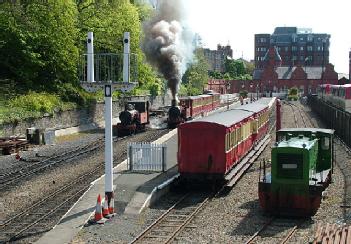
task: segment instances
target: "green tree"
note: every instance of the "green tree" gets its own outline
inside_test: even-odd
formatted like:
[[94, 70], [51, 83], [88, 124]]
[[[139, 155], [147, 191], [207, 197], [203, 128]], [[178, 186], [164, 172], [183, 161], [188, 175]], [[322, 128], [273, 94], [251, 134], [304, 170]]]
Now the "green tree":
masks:
[[197, 49], [195, 52], [195, 62], [190, 65], [183, 76], [182, 80], [183, 82], [186, 86], [188, 93], [188, 95], [194, 95], [201, 94], [203, 91], [205, 85], [208, 81], [209, 78], [208, 73], [208, 64], [205, 58], [201, 49]]
[[[150, 88], [153, 94], [159, 94], [160, 90], [160, 82], [155, 72], [150, 65], [145, 62], [145, 57], [140, 48], [139, 45], [142, 33], [140, 20], [145, 20], [151, 15], [152, 11], [142, 4], [132, 4], [124, 0], [86, 1], [80, 0], [78, 4], [80, 32], [80, 43], [84, 43], [83, 48], [85, 48], [86, 32], [90, 31], [94, 31], [94, 46], [96, 52], [119, 53], [123, 53], [123, 32], [130, 32], [131, 38], [131, 52], [137, 55], [137, 60], [136, 64], [138, 69], [138, 79], [140, 87], [135, 89], [132, 93], [134, 94], [143, 93]], [[85, 49], [82, 50], [83, 53]]]
[[146, 20], [150, 18], [154, 13], [155, 12], [154, 9], [149, 5], [151, 4], [139, 3], [135, 3], [136, 8], [137, 7], [139, 15], [139, 18], [141, 22]]
[[244, 61], [238, 60], [226, 59], [225, 62], [225, 69], [227, 73], [229, 73], [232, 79], [238, 79], [236, 78], [246, 74], [245, 66], [243, 62]]
[[215, 71], [209, 71], [208, 74], [211, 78], [216, 79], [223, 79], [223, 74], [219, 73], [221, 72]]
[[74, 0], [60, 1], [50, 0], [46, 2], [32, 0], [34, 1], [24, 1], [23, 5], [19, 0], [14, 3], [4, 3], [0, 5], [0, 68], [2, 77], [10, 78], [27, 85], [35, 84], [35, 87], [46, 85], [52, 81], [62, 81], [66, 82], [75, 80], [77, 72], [76, 67], [78, 55], [78, 50], [76, 46], [76, 39], [78, 31], [76, 23], [76, 6]]

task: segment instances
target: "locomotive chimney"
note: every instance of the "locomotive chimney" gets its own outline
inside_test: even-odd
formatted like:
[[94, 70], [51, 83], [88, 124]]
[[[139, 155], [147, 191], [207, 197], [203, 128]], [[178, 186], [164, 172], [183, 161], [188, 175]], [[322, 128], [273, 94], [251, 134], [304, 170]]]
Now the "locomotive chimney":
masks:
[[177, 106], [177, 100], [176, 99], [172, 99], [171, 104], [172, 108], [173, 107]]

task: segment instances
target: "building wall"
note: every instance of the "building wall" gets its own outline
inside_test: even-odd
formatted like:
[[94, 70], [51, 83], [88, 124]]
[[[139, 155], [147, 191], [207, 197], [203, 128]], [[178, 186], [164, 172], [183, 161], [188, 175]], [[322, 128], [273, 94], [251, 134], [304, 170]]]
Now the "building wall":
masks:
[[245, 90], [249, 92], [254, 92], [256, 91], [256, 87], [254, 85], [253, 81], [249, 80], [229, 80], [213, 79], [208, 81], [207, 90], [212, 90], [221, 94], [231, 94], [238, 93], [242, 90]]
[[255, 68], [263, 68], [264, 63], [263, 58], [270, 47], [275, 46], [278, 50], [279, 54], [281, 57], [283, 66], [294, 66], [298, 65], [311, 66], [321, 66], [329, 63], [329, 43], [330, 35], [324, 34], [312, 33], [312, 30], [301, 29], [294, 27], [277, 27], [273, 34], [255, 34]]
[[210, 67], [208, 68], [212, 71], [224, 72], [225, 71], [225, 67], [224, 65], [226, 57], [228, 57], [232, 58], [233, 56], [233, 52], [230, 46], [229, 45], [225, 46], [221, 46], [219, 43], [217, 46], [217, 50], [203, 49], [205, 58], [206, 58], [208, 62]]
[[[42, 118], [34, 119], [27, 119], [16, 123], [6, 124], [0, 124], [0, 136], [25, 135], [27, 128], [32, 127], [50, 129], [56, 130], [79, 126], [94, 123], [98, 124], [104, 120], [104, 103], [96, 103], [88, 108], [72, 110], [54, 113], [53, 115], [47, 116], [43, 116]], [[171, 96], [167, 95], [164, 97], [160, 96], [153, 98], [147, 96], [139, 97], [138, 98], [143, 100], [148, 99], [151, 104], [151, 108], [155, 109], [162, 106], [166, 106], [171, 104]], [[118, 118], [119, 114], [124, 108], [124, 102], [120, 101], [113, 101], [113, 117]], [[136, 97], [128, 98], [133, 100], [137, 99]]]
[[349, 52], [349, 80], [351, 83], [351, 49]]
[[316, 93], [318, 86], [322, 84], [338, 84], [338, 74], [334, 70], [334, 66], [330, 64], [327, 64], [324, 71], [319, 78], [309, 79], [307, 74], [302, 66], [298, 66], [291, 75], [288, 80], [283, 78], [279, 79], [278, 75], [274, 66], [270, 66], [266, 67], [262, 73], [260, 78], [253, 81], [254, 86], [258, 86], [261, 93], [275, 92], [273, 93], [286, 92], [289, 88], [296, 87], [299, 89], [302, 94], [306, 95], [310, 93]]

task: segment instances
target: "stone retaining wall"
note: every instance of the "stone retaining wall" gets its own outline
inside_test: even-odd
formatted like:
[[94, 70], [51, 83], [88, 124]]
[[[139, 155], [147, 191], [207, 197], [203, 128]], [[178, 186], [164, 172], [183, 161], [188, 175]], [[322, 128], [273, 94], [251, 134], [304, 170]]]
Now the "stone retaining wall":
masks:
[[[84, 125], [94, 123], [98, 123], [104, 120], [104, 103], [99, 103], [92, 105], [88, 108], [76, 110], [72, 110], [61, 112], [55, 113], [50, 116], [45, 116], [41, 118], [35, 119], [28, 119], [24, 121], [21, 121], [15, 124], [0, 124], [0, 136], [25, 135], [27, 128], [32, 127], [47, 129], [53, 129], [57, 130], [62, 129]], [[158, 107], [170, 105], [171, 101], [170, 97], [168, 95], [164, 97], [159, 96], [153, 99], [146, 96], [138, 97], [138, 99], [149, 99], [153, 109], [159, 108]], [[124, 109], [124, 104], [121, 100], [113, 102], [113, 117], [118, 118], [118, 114]], [[136, 99], [136, 96], [131, 98], [125, 98], [128, 99]]]

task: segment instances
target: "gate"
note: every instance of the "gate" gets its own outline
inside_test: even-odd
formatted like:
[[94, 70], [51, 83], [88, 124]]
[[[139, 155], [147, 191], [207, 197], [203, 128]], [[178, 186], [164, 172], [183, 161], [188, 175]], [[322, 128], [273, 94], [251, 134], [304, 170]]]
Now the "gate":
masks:
[[134, 171], [151, 171], [160, 172], [160, 171], [164, 172], [166, 169], [166, 153], [167, 149], [166, 144], [146, 143], [128, 143], [128, 158], [127, 162], [129, 170]]

